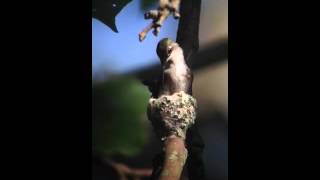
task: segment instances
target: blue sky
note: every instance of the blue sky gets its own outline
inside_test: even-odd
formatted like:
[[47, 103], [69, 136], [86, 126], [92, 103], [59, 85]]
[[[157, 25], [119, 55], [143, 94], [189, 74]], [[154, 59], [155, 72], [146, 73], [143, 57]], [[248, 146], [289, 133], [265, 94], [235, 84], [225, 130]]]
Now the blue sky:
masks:
[[110, 28], [98, 20], [92, 18], [92, 63], [93, 73], [103, 70], [108, 70], [113, 72], [120, 73], [132, 70], [157, 63], [159, 64], [155, 49], [157, 44], [162, 38], [167, 37], [171, 38], [175, 40], [178, 25], [178, 21], [173, 19], [171, 15], [165, 22], [164, 25], [161, 29], [159, 36], [155, 37], [150, 30], [146, 38], [143, 42], [139, 42], [138, 35], [141, 30], [150, 23], [150, 20], [145, 20], [143, 15], [144, 13], [140, 7], [140, 1], [136, 0], [133, 0], [122, 9], [120, 13], [116, 17], [116, 25], [119, 32], [117, 33], [113, 32]]

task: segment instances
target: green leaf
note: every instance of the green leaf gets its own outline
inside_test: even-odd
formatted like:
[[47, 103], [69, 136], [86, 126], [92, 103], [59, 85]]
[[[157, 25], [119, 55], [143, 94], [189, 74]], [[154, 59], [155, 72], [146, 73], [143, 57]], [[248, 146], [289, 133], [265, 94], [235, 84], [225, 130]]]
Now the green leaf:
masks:
[[141, 0], [141, 9], [144, 11], [149, 10], [147, 9], [154, 5], [157, 1], [155, 0]]
[[115, 19], [116, 15], [132, 0], [93, 0], [92, 3], [92, 16], [97, 19], [99, 20], [111, 28], [114, 32], [118, 32], [117, 28], [115, 24]]
[[99, 152], [103, 152], [109, 155], [116, 154], [120, 154], [130, 156], [134, 155], [140, 152], [145, 144], [147, 139], [146, 118], [146, 109], [149, 96], [148, 90], [139, 82], [132, 79], [125, 78], [110, 81], [99, 84], [93, 85], [92, 98], [93, 96], [93, 134], [92, 138], [93, 145], [93, 149]]

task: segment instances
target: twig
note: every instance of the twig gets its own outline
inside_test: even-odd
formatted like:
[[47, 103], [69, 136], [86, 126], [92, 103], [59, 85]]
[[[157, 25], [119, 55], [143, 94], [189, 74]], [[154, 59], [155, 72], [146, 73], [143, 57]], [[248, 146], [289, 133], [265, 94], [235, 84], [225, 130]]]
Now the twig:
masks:
[[159, 33], [162, 26], [164, 22], [172, 12], [174, 18], [176, 19], [180, 18], [179, 7], [181, 0], [159, 0], [159, 6], [157, 10], [151, 10], [145, 13], [144, 16], [145, 19], [152, 19], [152, 23], [150, 23], [147, 27], [143, 29], [143, 31], [139, 33], [139, 41], [142, 42], [146, 37], [146, 36], [151, 29], [155, 29], [153, 31], [153, 33], [156, 37]]
[[147, 177], [151, 176], [152, 172], [152, 170], [150, 169], [143, 169], [131, 168], [124, 164], [119, 163], [115, 162], [109, 160], [109, 164], [116, 169], [119, 174], [121, 178], [121, 180], [126, 180], [127, 178], [125, 177], [130, 176], [131, 176], [135, 178], [136, 179], [140, 179], [142, 177]]
[[141, 179], [143, 177], [150, 177], [152, 173], [152, 169], [148, 169], [132, 168], [124, 164], [111, 160], [111, 159], [96, 155], [96, 158], [99, 158], [100, 161], [104, 163], [109, 165], [115, 169], [120, 177], [119, 176], [120, 180], [128, 180], [127, 176], [128, 177], [131, 177], [137, 180]]

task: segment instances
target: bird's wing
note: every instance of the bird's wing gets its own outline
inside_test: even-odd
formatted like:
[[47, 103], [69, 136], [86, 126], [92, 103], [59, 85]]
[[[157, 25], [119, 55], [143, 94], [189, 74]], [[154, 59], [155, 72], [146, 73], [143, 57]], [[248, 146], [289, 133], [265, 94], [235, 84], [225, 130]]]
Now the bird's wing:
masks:
[[149, 91], [152, 93], [152, 97], [157, 98], [159, 94], [161, 86], [161, 79], [160, 81], [159, 77], [155, 79], [151, 79], [142, 81], [143, 84], [148, 87]]

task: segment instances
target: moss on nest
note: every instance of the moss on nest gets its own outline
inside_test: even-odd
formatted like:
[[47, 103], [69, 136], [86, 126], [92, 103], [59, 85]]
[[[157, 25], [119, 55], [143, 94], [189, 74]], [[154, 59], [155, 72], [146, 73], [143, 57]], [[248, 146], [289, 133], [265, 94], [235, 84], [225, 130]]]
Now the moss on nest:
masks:
[[152, 123], [158, 136], [164, 141], [167, 137], [171, 135], [175, 135], [184, 139], [185, 139], [187, 129], [194, 124], [196, 116], [197, 103], [194, 97], [182, 91], [172, 95], [168, 95], [162, 96], [158, 98], [150, 98], [148, 106], [148, 118]]

